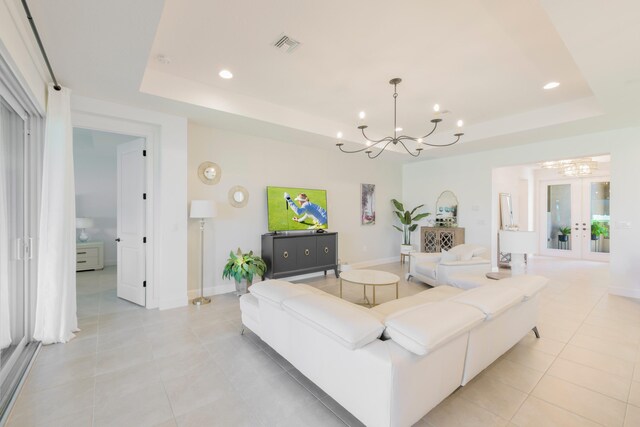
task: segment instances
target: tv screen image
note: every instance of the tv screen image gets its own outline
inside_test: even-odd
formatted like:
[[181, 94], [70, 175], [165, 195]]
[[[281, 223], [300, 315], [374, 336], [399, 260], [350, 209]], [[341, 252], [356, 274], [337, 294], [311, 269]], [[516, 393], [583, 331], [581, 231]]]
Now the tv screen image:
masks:
[[324, 229], [328, 229], [327, 203], [326, 190], [322, 190], [292, 187], [267, 187], [268, 219], [268, 225], [269, 231], [282, 231], [303, 230]]

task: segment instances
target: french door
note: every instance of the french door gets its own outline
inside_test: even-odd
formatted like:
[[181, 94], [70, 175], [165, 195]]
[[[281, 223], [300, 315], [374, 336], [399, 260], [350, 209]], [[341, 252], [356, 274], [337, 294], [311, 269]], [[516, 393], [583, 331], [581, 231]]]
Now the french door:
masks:
[[580, 178], [540, 182], [540, 204], [541, 208], [540, 219], [540, 239], [540, 254], [601, 261], [608, 261], [610, 248], [610, 180], [608, 176]]

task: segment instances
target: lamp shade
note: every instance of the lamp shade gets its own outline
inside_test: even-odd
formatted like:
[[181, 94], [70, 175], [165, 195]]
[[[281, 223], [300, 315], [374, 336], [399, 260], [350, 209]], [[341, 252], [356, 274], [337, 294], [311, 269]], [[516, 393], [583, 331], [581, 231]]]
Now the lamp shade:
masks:
[[532, 253], [537, 251], [537, 233], [532, 231], [511, 231], [501, 230], [499, 234], [500, 251], [505, 253], [524, 254]]
[[214, 202], [210, 200], [192, 200], [190, 210], [190, 217], [203, 219], [204, 218], [214, 218], [217, 214], [216, 206]]
[[93, 227], [94, 223], [93, 224], [93, 219], [89, 218], [84, 218], [80, 217], [82, 218], [76, 218], [76, 228], [79, 229], [84, 229]]

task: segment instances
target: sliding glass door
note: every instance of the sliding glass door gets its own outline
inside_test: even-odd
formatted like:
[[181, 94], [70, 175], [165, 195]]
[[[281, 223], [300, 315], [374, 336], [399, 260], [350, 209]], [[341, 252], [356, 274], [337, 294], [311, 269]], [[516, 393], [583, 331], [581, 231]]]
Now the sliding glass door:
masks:
[[598, 177], [580, 178], [551, 181], [540, 181], [541, 231], [541, 254], [582, 259], [609, 261], [610, 238], [609, 233], [610, 215], [610, 187], [609, 176]]
[[25, 165], [25, 120], [0, 97], [0, 416], [19, 378], [18, 371], [29, 341], [28, 336], [27, 274], [26, 265], [29, 253], [26, 237], [26, 221], [25, 208], [26, 204]]

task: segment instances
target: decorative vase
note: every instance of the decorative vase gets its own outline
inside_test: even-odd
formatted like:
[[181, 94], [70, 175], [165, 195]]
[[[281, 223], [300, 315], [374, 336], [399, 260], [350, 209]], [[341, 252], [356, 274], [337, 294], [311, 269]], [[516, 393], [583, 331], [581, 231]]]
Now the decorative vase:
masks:
[[561, 242], [566, 242], [568, 241], [568, 237], [570, 236], [562, 234], [558, 236], [558, 240]]
[[244, 279], [240, 281], [236, 280], [235, 282], [236, 288], [236, 295], [239, 296], [243, 295], [247, 293], [248, 293], [248, 289], [251, 285], [251, 283], [248, 279]]
[[591, 234], [591, 240], [595, 241], [599, 239], [599, 235], [595, 234]]

